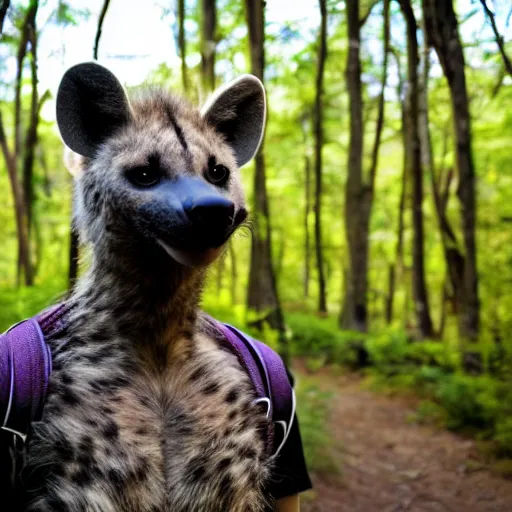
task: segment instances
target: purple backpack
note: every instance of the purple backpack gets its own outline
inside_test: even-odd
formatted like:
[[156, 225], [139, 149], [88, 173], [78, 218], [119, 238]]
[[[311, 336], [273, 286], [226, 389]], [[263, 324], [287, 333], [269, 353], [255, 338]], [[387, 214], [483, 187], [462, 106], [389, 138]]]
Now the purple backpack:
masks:
[[[40, 420], [47, 393], [49, 379], [52, 369], [52, 361], [50, 349], [46, 342], [45, 338], [60, 331], [65, 325], [66, 304], [61, 304], [45, 311], [39, 315], [16, 324], [0, 337], [0, 428], [18, 435], [24, 440], [28, 432], [31, 422]], [[225, 347], [236, 355], [240, 363], [251, 379], [256, 395], [255, 403], [263, 404], [266, 408], [267, 418], [271, 418], [267, 435], [267, 449], [270, 456], [277, 456], [284, 445], [290, 432], [295, 415], [295, 396], [284, 363], [278, 354], [264, 344], [251, 338], [231, 325], [221, 323], [208, 316], [209, 326], [217, 332]]]

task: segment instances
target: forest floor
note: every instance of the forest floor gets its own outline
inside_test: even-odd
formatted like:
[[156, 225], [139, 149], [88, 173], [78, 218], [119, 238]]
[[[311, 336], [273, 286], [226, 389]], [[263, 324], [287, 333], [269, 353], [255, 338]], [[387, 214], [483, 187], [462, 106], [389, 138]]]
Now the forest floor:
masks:
[[[400, 512], [404, 511], [415, 512], [499, 512], [512, 511], [512, 481], [492, 473], [479, 455], [476, 442], [435, 427], [414, 424], [410, 419], [418, 402], [416, 398], [392, 397], [378, 394], [362, 389], [360, 378], [355, 375], [334, 375], [323, 369], [313, 377], [320, 388], [333, 392], [329, 421], [333, 444], [331, 453], [339, 469], [339, 475], [311, 473], [314, 490], [303, 494], [301, 510], [305, 512]], [[299, 375], [306, 371], [298, 365]]]

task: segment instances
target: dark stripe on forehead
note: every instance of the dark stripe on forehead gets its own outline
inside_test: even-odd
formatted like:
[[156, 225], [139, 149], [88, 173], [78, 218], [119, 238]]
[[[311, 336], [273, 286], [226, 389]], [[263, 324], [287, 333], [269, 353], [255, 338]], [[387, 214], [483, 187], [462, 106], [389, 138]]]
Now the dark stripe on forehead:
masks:
[[179, 125], [170, 107], [171, 106], [166, 106], [165, 111], [169, 124], [173, 127], [175, 131], [179, 141], [183, 148], [185, 152], [188, 152], [188, 145], [185, 139], [184, 134], [182, 129]]

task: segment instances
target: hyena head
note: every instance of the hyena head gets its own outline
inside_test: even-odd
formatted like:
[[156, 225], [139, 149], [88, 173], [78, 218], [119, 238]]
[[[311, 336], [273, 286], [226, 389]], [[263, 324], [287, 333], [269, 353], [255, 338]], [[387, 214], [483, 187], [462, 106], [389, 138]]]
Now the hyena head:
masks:
[[61, 135], [68, 148], [82, 157], [81, 171], [76, 175], [75, 200], [75, 221], [84, 239], [92, 244], [94, 254], [116, 265], [136, 260], [135, 253], [147, 268], [165, 262], [170, 266], [194, 269], [205, 267], [213, 261], [232, 234], [247, 216], [239, 169], [254, 156], [261, 142], [265, 121], [265, 93], [261, 82], [254, 76], [244, 75], [216, 92], [201, 111], [165, 91], [157, 90], [148, 91], [129, 101], [122, 86], [111, 72], [96, 63], [83, 63], [70, 68], [63, 77], [57, 96], [57, 120]]

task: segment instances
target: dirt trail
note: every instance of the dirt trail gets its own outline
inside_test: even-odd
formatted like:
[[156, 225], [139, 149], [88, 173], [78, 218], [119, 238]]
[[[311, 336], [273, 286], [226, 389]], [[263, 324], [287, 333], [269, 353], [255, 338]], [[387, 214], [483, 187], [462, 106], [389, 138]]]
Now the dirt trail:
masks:
[[459, 512], [501, 512], [512, 511], [512, 482], [491, 474], [479, 461], [474, 442], [441, 430], [409, 423], [406, 418], [415, 410], [410, 400], [394, 397], [388, 397], [361, 390], [359, 382], [353, 377], [338, 377], [329, 379], [328, 387], [336, 391], [330, 421], [335, 440], [339, 441], [336, 456], [340, 461], [341, 477], [312, 475], [315, 490], [313, 495], [304, 496], [302, 510], [306, 512], [329, 512], [333, 511], [356, 512]]

